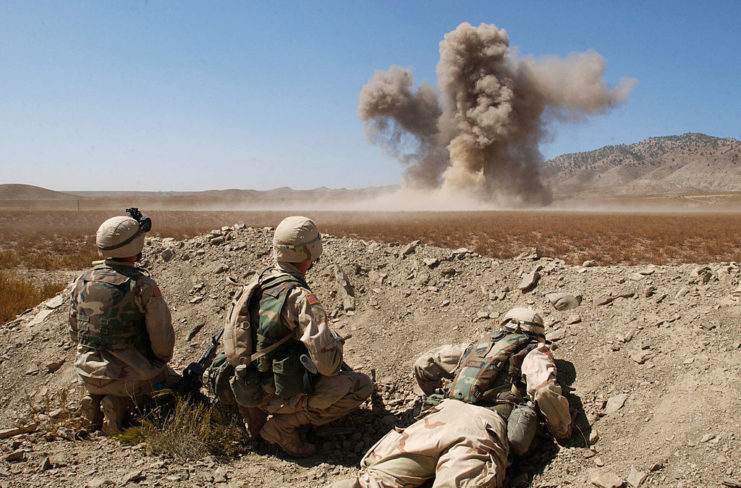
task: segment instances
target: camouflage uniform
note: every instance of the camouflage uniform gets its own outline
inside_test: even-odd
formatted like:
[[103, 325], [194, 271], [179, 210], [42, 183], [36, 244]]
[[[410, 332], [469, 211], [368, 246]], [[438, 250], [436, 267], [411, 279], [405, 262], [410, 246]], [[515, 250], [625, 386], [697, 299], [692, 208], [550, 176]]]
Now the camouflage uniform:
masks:
[[69, 314], [69, 330], [72, 340], [78, 343], [75, 369], [79, 379], [92, 395], [111, 395], [117, 397], [133, 397], [151, 393], [156, 384], [172, 380], [175, 375], [165, 364], [172, 358], [174, 343], [174, 332], [169, 309], [156, 283], [141, 269], [130, 263], [107, 259], [79, 277], [74, 286]]
[[[367, 375], [349, 371], [339, 371], [342, 364], [342, 343], [331, 331], [328, 326], [326, 313], [319, 301], [306, 286], [298, 284], [290, 289], [280, 312], [280, 323], [293, 335], [288, 344], [300, 342], [318, 371], [313, 391], [309, 393], [299, 393], [286, 399], [267, 388], [259, 407], [270, 414], [277, 415], [299, 414], [306, 423], [321, 425], [344, 416], [370, 396], [372, 385]], [[301, 274], [292, 263], [278, 262], [274, 269], [264, 275], [264, 280], [280, 275], [289, 274], [304, 282]], [[255, 352], [261, 351], [259, 343]]]
[[[333, 483], [332, 488], [397, 488], [418, 486], [433, 478], [433, 487], [501, 487], [504, 479], [510, 448], [507, 436], [507, 425], [504, 417], [492, 409], [452, 399], [446, 399], [405, 430], [398, 429], [390, 432], [371, 448], [361, 461], [362, 473], [355, 479]], [[548, 430], [557, 438], [566, 438], [570, 436], [571, 423], [568, 402], [561, 394], [561, 389], [556, 383], [556, 365], [545, 344], [540, 343], [526, 354], [520, 369], [529, 399], [538, 405], [545, 418]], [[415, 363], [415, 376], [425, 392], [429, 395], [442, 385], [443, 379], [453, 380], [459, 370], [459, 361], [469, 345], [459, 344], [439, 347], [422, 355]]]

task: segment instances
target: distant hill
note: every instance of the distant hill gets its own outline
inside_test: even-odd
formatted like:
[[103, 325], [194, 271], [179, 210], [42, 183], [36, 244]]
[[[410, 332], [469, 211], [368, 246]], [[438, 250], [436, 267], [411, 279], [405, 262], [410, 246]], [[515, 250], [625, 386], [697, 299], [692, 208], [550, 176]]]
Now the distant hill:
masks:
[[543, 171], [543, 181], [552, 188], [555, 198], [578, 197], [665, 195], [717, 192], [741, 192], [741, 142], [732, 138], [723, 139], [696, 133], [688, 133], [679, 136], [655, 137], [630, 145], [607, 146], [593, 151], [562, 155], [547, 162]]
[[49, 190], [44, 188], [31, 185], [19, 184], [0, 184], [0, 200], [75, 200], [80, 197], [71, 194]]

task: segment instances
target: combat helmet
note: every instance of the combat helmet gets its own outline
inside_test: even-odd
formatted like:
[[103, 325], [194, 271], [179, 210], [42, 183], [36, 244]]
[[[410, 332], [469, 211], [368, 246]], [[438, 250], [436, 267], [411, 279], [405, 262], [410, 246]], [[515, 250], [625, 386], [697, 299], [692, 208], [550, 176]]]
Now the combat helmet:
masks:
[[321, 236], [315, 224], [311, 219], [300, 216], [291, 216], [286, 218], [279, 224], [275, 230], [273, 241], [274, 254], [276, 261], [281, 262], [298, 263], [310, 260], [313, 262], [317, 260], [322, 253], [322, 245]]
[[508, 311], [503, 317], [501, 325], [508, 330], [516, 332], [523, 332], [535, 337], [541, 341], [545, 341], [545, 330], [543, 320], [540, 314], [529, 308], [517, 307]]
[[96, 243], [100, 256], [107, 258], [123, 258], [135, 256], [142, 251], [144, 243], [144, 233], [148, 231], [151, 226], [151, 220], [145, 217], [146, 220], [137, 220], [131, 216], [118, 216], [107, 219], [99, 228], [96, 235]]

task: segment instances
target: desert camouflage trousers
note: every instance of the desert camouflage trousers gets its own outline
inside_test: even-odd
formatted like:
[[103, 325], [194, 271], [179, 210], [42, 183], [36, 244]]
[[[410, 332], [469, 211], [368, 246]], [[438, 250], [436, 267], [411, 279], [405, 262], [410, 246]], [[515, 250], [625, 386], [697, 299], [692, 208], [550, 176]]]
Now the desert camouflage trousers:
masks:
[[310, 394], [301, 394], [286, 400], [274, 396], [266, 399], [260, 406], [260, 408], [274, 415], [303, 413], [312, 425], [322, 425], [344, 416], [364, 402], [371, 395], [373, 386], [370, 378], [366, 375], [361, 373], [348, 371], [342, 371], [334, 376], [320, 376], [317, 380], [314, 391]]
[[157, 388], [173, 388], [181, 377], [168, 366], [164, 366], [162, 370], [155, 376], [151, 379], [143, 380], [129, 378], [109, 379], [81, 376], [78, 371], [78, 379], [86, 388], [90, 394], [95, 395], [113, 395], [111, 396], [134, 398], [142, 396], [150, 396]]
[[450, 399], [446, 399], [427, 415], [404, 430], [392, 430], [370, 449], [361, 461], [361, 472], [355, 480], [344, 480], [332, 484], [329, 488], [402, 488], [419, 486], [433, 478], [433, 488], [482, 487], [502, 487], [508, 462], [508, 448], [505, 422], [497, 413], [485, 408]]

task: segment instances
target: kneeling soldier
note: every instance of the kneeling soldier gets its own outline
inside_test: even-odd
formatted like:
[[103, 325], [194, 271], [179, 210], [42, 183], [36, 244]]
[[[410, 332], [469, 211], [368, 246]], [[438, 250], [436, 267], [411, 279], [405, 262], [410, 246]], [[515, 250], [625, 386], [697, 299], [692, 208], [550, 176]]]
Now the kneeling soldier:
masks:
[[297, 429], [306, 424], [321, 425], [344, 416], [368, 398], [372, 391], [372, 383], [368, 375], [340, 369], [343, 363], [343, 340], [329, 329], [324, 309], [305, 281], [305, 274], [320, 257], [322, 250], [321, 236], [313, 221], [304, 217], [287, 217], [275, 229], [273, 244], [275, 265], [261, 274], [258, 280], [247, 287], [251, 296], [246, 304], [241, 324], [226, 327], [224, 335], [225, 352], [233, 371], [228, 380], [228, 396], [235, 401], [251, 432], [296, 458], [316, 454], [316, 446], [304, 440]]
[[101, 428], [108, 433], [118, 432], [132, 400], [140, 396], [150, 395], [158, 384], [172, 384], [178, 376], [165, 365], [173, 355], [174, 335], [170, 312], [158, 286], [147, 271], [134, 264], [140, 259], [144, 241], [144, 234], [151, 229], [151, 220], [135, 209], [129, 209], [130, 216], [118, 216], [106, 220], [97, 231], [96, 242], [100, 255], [105, 258], [78, 278], [73, 289], [69, 314], [69, 329], [72, 340], [78, 343], [75, 369], [79, 380], [90, 393], [82, 399], [82, 413], [93, 428]]

